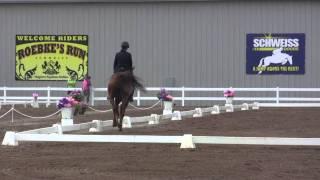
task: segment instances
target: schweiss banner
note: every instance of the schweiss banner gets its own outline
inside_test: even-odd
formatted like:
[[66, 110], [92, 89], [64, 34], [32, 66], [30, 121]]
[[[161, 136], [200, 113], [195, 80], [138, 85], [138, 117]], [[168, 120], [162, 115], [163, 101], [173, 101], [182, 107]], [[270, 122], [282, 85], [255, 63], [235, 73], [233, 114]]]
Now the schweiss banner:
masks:
[[246, 67], [247, 74], [305, 74], [305, 34], [301, 33], [291, 33], [289, 34], [247, 34], [247, 45], [246, 56], [247, 60]]
[[15, 66], [16, 64], [15, 76], [16, 80], [67, 80], [71, 76], [81, 81], [88, 72], [88, 35], [16, 35], [16, 55]]

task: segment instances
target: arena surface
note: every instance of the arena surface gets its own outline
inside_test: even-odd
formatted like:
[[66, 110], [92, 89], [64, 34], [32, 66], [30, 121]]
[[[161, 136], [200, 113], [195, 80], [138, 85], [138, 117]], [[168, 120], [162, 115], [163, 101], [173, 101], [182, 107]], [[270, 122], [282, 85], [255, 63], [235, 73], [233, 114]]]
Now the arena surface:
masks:
[[[258, 180], [316, 180], [320, 179], [320, 147], [276, 146], [230, 145], [205, 145], [197, 144], [196, 150], [181, 150], [178, 144], [139, 144], [117, 143], [40, 143], [20, 142], [18, 147], [0, 146], [0, 180], [8, 180], [38, 180], [65, 179], [69, 180], [90, 179], [136, 179], [140, 180], [159, 179], [188, 179], [233, 180], [247, 180], [251, 179]], [[225, 113], [197, 118], [191, 118], [180, 121], [167, 121], [155, 126], [136, 127], [119, 132], [116, 128], [99, 134], [163, 135], [177, 135], [190, 134], [197, 135], [279, 137], [320, 137], [320, 131], [319, 108], [263, 108], [259, 110], [241, 111], [230, 113]], [[0, 120], [1, 142], [6, 130], [21, 131], [50, 126], [61, 119], [57, 116], [46, 119], [31, 119], [15, 114], [13, 124], [11, 120], [11, 114]], [[94, 119], [107, 120], [112, 119], [112, 112], [102, 113], [90, 111], [84, 115], [75, 117], [75, 123], [87, 122]], [[29, 115], [42, 116], [50, 114], [56, 111], [55, 107], [37, 109], [17, 107], [21, 111]], [[163, 111], [159, 107], [151, 110], [140, 111], [131, 109], [126, 113], [130, 116], [141, 116], [153, 113], [159, 114]], [[2, 107], [0, 114], [5, 113], [11, 107]], [[107, 109], [107, 107], [96, 107], [102, 109]]]

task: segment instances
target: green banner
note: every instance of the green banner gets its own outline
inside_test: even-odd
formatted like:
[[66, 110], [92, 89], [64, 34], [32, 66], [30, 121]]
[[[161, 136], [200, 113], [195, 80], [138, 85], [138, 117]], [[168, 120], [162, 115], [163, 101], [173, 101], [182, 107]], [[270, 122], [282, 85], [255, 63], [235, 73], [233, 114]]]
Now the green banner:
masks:
[[16, 80], [35, 80], [39, 81], [43, 80], [47, 81], [54, 80], [66, 80], [70, 77], [74, 77], [78, 80], [83, 80], [84, 76], [88, 73], [88, 35], [16, 35], [16, 55], [15, 68], [16, 66], [15, 76]]

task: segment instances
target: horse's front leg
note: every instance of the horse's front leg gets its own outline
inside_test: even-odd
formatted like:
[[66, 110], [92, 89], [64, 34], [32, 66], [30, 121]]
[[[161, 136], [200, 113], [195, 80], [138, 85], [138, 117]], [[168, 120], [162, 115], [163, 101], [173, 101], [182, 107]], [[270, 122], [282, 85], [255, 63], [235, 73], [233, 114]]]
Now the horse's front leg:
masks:
[[122, 101], [122, 103], [120, 107], [120, 121], [118, 125], [119, 131], [122, 131], [122, 123], [125, 113], [125, 111], [127, 107], [129, 102], [129, 98], [126, 98], [126, 99]]

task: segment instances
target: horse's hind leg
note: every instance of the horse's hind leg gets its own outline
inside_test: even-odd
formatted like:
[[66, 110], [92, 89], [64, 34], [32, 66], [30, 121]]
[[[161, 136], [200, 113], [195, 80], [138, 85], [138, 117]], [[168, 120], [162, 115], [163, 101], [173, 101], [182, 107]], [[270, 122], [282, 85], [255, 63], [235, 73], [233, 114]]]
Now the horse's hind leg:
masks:
[[128, 105], [129, 101], [129, 98], [130, 97], [126, 98], [122, 101], [122, 103], [120, 107], [120, 121], [118, 125], [119, 131], [122, 131], [122, 123], [125, 113], [125, 111]]
[[117, 120], [119, 116], [118, 107], [118, 103], [115, 102], [117, 101], [113, 98], [110, 98], [110, 102], [112, 106], [113, 114], [113, 127], [116, 127], [118, 125]]

